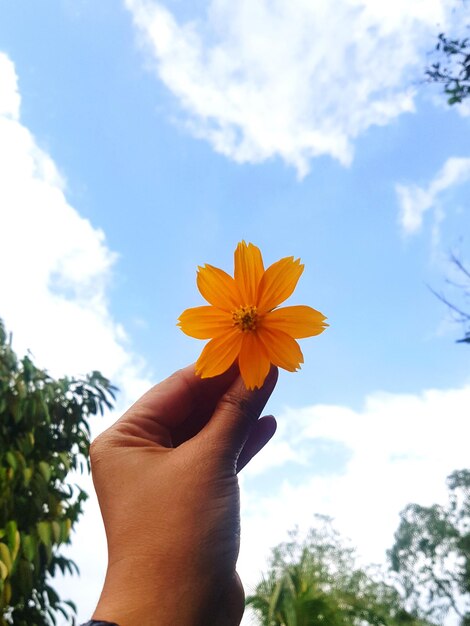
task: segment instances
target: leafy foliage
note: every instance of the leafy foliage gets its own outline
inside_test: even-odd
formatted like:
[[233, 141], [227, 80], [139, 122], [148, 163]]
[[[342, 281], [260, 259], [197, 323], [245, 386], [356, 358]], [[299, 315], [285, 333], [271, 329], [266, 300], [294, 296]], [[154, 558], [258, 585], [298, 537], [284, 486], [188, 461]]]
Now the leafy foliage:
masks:
[[255, 593], [247, 598], [247, 604], [255, 610], [261, 626], [360, 626], [396, 626], [400, 625], [423, 626], [427, 624], [405, 610], [398, 592], [379, 577], [355, 566], [354, 551], [343, 545], [337, 533], [333, 530], [329, 519], [320, 517], [322, 523], [319, 529], [312, 529], [304, 542], [299, 542], [297, 532], [292, 533], [290, 542], [279, 544], [273, 551], [268, 574], [257, 586]]
[[449, 37], [442, 32], [438, 38], [435, 51], [439, 56], [439, 58], [444, 57], [444, 61], [439, 60], [426, 69], [426, 75], [430, 82], [440, 83], [444, 85], [444, 92], [448, 97], [448, 105], [460, 103], [470, 95], [470, 38], [464, 38], [461, 39]]
[[88, 418], [112, 406], [115, 388], [97, 371], [80, 380], [65, 378], [56, 380], [35, 366], [28, 356], [19, 361], [12, 349], [3, 324], [0, 319], [0, 625], [39, 626], [55, 624], [58, 611], [73, 625], [75, 608], [72, 602], [61, 600], [49, 581], [57, 571], [73, 573], [78, 570], [74, 562], [60, 554], [59, 546], [70, 542], [70, 534], [82, 511], [82, 506], [87, 494], [79, 487], [65, 482], [71, 470], [89, 470], [89, 451], [90, 437]]
[[412, 504], [408, 505], [401, 514], [401, 521], [395, 536], [395, 543], [389, 554], [392, 569], [396, 572], [408, 598], [412, 600], [415, 607], [421, 606], [425, 607], [427, 615], [437, 618], [440, 624], [444, 616], [451, 612], [458, 616], [461, 626], [470, 625], [470, 470], [454, 471], [448, 478], [449, 500], [447, 506], [435, 505], [428, 507]]

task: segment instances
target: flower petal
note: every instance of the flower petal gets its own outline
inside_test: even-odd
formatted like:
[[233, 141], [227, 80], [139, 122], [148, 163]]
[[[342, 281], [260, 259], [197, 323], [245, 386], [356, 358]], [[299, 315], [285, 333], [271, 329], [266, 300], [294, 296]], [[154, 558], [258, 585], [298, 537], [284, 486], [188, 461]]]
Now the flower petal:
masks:
[[263, 345], [266, 353], [271, 363], [289, 371], [295, 371], [300, 368], [300, 364], [304, 362], [302, 353], [298, 344], [290, 335], [280, 330], [263, 327], [260, 327], [257, 331], [258, 336], [260, 341]]
[[207, 339], [219, 336], [229, 331], [234, 325], [231, 314], [228, 313], [212, 306], [201, 306], [192, 308], [185, 310], [178, 319], [178, 325], [185, 334], [200, 339]]
[[264, 272], [264, 267], [261, 252], [259, 248], [250, 243], [248, 245], [242, 240], [237, 247], [234, 256], [234, 277], [243, 300], [242, 304], [246, 306], [255, 305], [256, 299], [257, 289]]
[[264, 313], [273, 309], [282, 303], [292, 294], [303, 271], [304, 267], [300, 262], [300, 259], [294, 260], [294, 257], [287, 257], [271, 265], [265, 272], [260, 282], [257, 296], [258, 300], [257, 305], [260, 312]]
[[229, 332], [219, 337], [212, 339], [206, 345], [196, 363], [196, 373], [203, 378], [213, 377], [223, 373], [229, 369], [237, 357], [240, 351], [242, 343], [242, 333], [238, 329], [234, 329]]
[[288, 334], [294, 338], [303, 338], [317, 335], [323, 332], [328, 325], [324, 321], [326, 318], [322, 313], [308, 306], [303, 305], [278, 308], [266, 314], [263, 318], [262, 325], [270, 329], [275, 329], [280, 330]]
[[239, 367], [241, 376], [247, 389], [261, 388], [270, 370], [270, 361], [265, 350], [263, 344], [258, 340], [257, 333], [251, 332], [243, 332], [243, 337], [242, 344], [239, 356]]
[[213, 266], [207, 264], [203, 267], [198, 267], [197, 280], [197, 285], [202, 296], [211, 304], [216, 307], [225, 311], [230, 311], [241, 306], [241, 297], [237, 286], [234, 279], [222, 270]]

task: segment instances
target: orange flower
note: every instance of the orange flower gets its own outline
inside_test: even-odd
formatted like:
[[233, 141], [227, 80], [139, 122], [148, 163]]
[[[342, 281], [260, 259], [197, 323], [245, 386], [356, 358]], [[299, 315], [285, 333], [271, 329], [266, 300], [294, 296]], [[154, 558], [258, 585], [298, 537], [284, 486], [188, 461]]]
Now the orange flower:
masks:
[[179, 318], [178, 325], [185, 334], [200, 339], [211, 339], [204, 348], [196, 364], [196, 373], [203, 378], [216, 376], [226, 371], [237, 358], [241, 375], [247, 388], [252, 389], [261, 387], [269, 371], [271, 363], [289, 371], [296, 371], [303, 362], [303, 356], [296, 339], [321, 334], [326, 327], [324, 315], [309, 306], [290, 306], [277, 309], [293, 292], [304, 268], [294, 257], [286, 257], [273, 264], [265, 270], [260, 249], [243, 241], [237, 247], [234, 257], [234, 279], [222, 270], [210, 265], [198, 268], [197, 283], [200, 292], [210, 305], [186, 309]]

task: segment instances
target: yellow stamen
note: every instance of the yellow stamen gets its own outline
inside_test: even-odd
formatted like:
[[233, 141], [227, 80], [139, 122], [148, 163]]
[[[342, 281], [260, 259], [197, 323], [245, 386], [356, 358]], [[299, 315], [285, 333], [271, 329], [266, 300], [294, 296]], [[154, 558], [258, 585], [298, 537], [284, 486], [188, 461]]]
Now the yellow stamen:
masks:
[[254, 306], [243, 306], [232, 312], [232, 314], [234, 325], [239, 327], [243, 332], [250, 331], [254, 331], [256, 328], [258, 317], [257, 308]]

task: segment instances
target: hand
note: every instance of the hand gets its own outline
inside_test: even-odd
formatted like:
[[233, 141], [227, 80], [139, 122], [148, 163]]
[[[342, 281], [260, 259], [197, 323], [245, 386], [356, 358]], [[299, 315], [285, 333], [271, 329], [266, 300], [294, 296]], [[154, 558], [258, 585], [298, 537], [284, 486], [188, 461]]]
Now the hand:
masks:
[[91, 448], [92, 474], [101, 509], [108, 542], [108, 568], [104, 587], [93, 618], [117, 623], [122, 626], [235, 626], [240, 623], [244, 609], [244, 591], [235, 570], [240, 538], [240, 512], [237, 473], [269, 440], [277, 429], [273, 416], [259, 417], [276, 384], [277, 370], [273, 367], [261, 390], [247, 391], [235, 368], [216, 378], [200, 380], [192, 365], [152, 388], [125, 413], [123, 417], [94, 441]]

